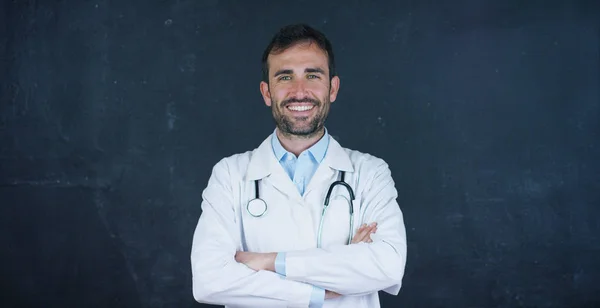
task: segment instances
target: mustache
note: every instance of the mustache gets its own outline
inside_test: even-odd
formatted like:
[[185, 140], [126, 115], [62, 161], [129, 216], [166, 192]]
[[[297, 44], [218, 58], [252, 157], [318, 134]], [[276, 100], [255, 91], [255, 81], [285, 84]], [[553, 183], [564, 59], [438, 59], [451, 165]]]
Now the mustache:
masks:
[[293, 103], [311, 103], [315, 105], [320, 105], [320, 101], [317, 100], [312, 98], [300, 98], [302, 99], [296, 98], [290, 98], [282, 101], [282, 106], [285, 107], [290, 104]]

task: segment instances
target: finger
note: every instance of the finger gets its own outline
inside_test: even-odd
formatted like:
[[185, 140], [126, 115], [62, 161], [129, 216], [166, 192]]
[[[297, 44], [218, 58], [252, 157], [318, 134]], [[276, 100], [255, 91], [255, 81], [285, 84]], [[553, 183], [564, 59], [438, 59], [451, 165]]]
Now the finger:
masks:
[[367, 235], [367, 241], [368, 243], [372, 243], [373, 242], [372, 235], [376, 233], [377, 229], [378, 228], [374, 227], [371, 232]]
[[376, 233], [378, 228], [376, 227], [378, 226], [373, 226], [375, 227], [372, 227], [369, 233], [369, 235], [372, 234]]
[[375, 226], [371, 228], [369, 232], [366, 236], [367, 238], [371, 239], [372, 234], [375, 234], [377, 231], [377, 226]]
[[361, 225], [361, 226], [357, 232], [355, 237], [352, 242], [353, 243], [365, 242], [369, 237], [370, 234], [373, 230], [373, 228], [376, 228], [376, 223], [373, 223], [368, 225], [366, 224]]
[[372, 241], [371, 235], [375, 233], [377, 230], [377, 226], [375, 223], [370, 225], [365, 229], [364, 237], [363, 235], [362, 241], [366, 243], [371, 243]]
[[357, 237], [363, 235], [364, 235], [364, 234], [367, 229], [368, 225], [366, 224], [362, 224], [356, 232], [356, 234], [355, 234]]
[[367, 233], [368, 229], [366, 224], [362, 224], [356, 232], [355, 236], [353, 238], [352, 243], [357, 243], [363, 240], [364, 240], [365, 236]]
[[363, 241], [367, 243], [372, 243], [373, 241], [371, 235], [375, 233], [374, 229], [373, 231], [369, 232], [365, 237]]
[[357, 229], [356, 233], [353, 238], [353, 243], [356, 242], [364, 241], [373, 230], [376, 230], [377, 224], [378, 223], [374, 222], [369, 224], [364, 223]]
[[357, 233], [353, 238], [351, 242], [352, 243], [354, 244], [359, 242], [362, 241], [363, 238], [362, 233]]
[[373, 223], [374, 224], [369, 224], [363, 229], [364, 235], [364, 236], [368, 236], [369, 233], [373, 232], [373, 231], [377, 226], [377, 225]]

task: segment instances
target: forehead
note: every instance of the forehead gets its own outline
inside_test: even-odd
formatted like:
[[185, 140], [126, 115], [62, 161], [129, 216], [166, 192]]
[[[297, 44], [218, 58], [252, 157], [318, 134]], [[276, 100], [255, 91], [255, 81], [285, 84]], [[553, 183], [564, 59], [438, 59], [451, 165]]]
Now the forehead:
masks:
[[326, 52], [321, 49], [316, 43], [299, 43], [283, 51], [276, 54], [270, 54], [268, 58], [269, 68], [270, 74], [272, 75], [274, 71], [282, 69], [299, 69], [303, 70], [308, 67], [319, 68], [327, 72], [328, 70], [328, 58]]

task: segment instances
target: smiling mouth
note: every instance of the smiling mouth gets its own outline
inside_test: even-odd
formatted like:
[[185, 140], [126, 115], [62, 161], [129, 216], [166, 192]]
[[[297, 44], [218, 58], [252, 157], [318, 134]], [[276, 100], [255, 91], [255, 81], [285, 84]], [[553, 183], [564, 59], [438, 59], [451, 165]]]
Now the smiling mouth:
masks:
[[287, 108], [293, 111], [308, 111], [314, 108], [314, 105], [289, 105], [291, 106], [287, 106]]

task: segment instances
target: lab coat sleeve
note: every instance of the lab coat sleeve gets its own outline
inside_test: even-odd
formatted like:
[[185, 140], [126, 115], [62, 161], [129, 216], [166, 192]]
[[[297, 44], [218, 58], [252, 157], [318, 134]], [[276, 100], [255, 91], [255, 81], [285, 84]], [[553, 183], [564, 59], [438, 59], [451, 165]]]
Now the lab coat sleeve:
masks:
[[207, 188], [203, 191], [202, 213], [198, 221], [193, 237], [191, 252], [192, 285], [194, 298], [197, 302], [212, 304], [251, 307], [308, 307], [314, 287], [308, 284], [285, 279], [276, 273], [268, 271], [255, 271], [243, 264], [236, 262], [235, 255], [241, 242], [239, 230], [234, 213], [232, 187], [226, 161], [222, 160], [213, 169]]
[[287, 279], [310, 284], [345, 295], [361, 295], [382, 290], [397, 296], [400, 289], [405, 268], [407, 251], [406, 242], [406, 233], [404, 224], [403, 215], [396, 200], [397, 194], [391, 174], [387, 164], [380, 159], [371, 176], [371, 183], [363, 191], [363, 199], [361, 207], [362, 223], [378, 222], [377, 232], [372, 235], [373, 242], [353, 244], [286, 252], [285, 266]]

